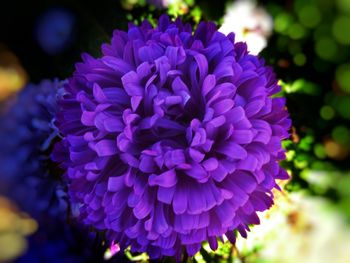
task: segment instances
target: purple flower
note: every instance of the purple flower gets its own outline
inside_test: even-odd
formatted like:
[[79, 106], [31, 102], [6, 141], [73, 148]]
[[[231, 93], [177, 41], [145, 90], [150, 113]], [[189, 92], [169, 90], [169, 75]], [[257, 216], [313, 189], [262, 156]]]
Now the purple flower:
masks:
[[191, 26], [180, 21], [171, 22], [167, 16], [161, 16], [157, 28], [153, 28], [147, 20], [140, 26], [130, 25], [128, 32], [115, 30], [111, 43], [102, 46], [103, 57], [96, 59], [84, 53], [82, 63], [77, 63], [75, 73], [66, 86], [66, 94], [59, 102], [60, 110], [57, 116], [57, 125], [64, 139], [55, 146], [53, 157], [66, 170], [65, 177], [67, 181], [71, 200], [81, 205], [79, 219], [86, 224], [107, 232], [108, 239], [119, 243], [122, 249], [130, 245], [132, 251], [147, 252], [151, 258], [166, 256], [181, 257], [183, 247], [191, 257], [199, 250], [203, 241], [208, 241], [212, 249], [217, 249], [217, 241], [225, 235], [231, 242], [235, 242], [235, 230], [245, 237], [250, 225], [260, 223], [256, 212], [268, 209], [273, 203], [272, 189], [277, 188], [276, 179], [285, 179], [289, 177], [277, 162], [285, 157], [280, 140], [287, 138], [290, 124], [284, 98], [270, 98], [280, 90], [272, 69], [264, 66], [264, 61], [248, 53], [245, 43], [235, 43], [233, 32], [227, 36], [217, 31], [215, 24], [202, 22], [193, 34]]

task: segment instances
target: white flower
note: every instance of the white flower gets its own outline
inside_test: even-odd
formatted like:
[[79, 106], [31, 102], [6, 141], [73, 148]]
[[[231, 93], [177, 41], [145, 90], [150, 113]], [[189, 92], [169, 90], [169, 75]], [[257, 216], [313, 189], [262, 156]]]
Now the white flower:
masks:
[[248, 46], [248, 50], [255, 55], [259, 53], [262, 49], [266, 47], [267, 43], [267, 38], [271, 35], [273, 27], [273, 22], [272, 18], [266, 11], [266, 10], [256, 5], [255, 1], [251, 0], [237, 0], [239, 1], [234, 1], [232, 5], [227, 8], [226, 13], [224, 17], [223, 24], [219, 31], [227, 35], [231, 32], [235, 32], [235, 40], [238, 42], [246, 42]]

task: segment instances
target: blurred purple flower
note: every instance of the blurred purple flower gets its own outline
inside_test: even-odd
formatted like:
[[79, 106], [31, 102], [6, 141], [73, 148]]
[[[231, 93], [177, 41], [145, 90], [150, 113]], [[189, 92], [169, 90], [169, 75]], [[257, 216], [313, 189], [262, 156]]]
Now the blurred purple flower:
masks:
[[15, 262], [99, 262], [103, 256], [103, 246], [93, 246], [94, 233], [87, 233], [82, 227], [67, 223], [68, 207], [67, 196], [62, 181], [55, 170], [49, 157], [49, 153], [52, 142], [57, 135], [57, 131], [52, 123], [57, 110], [57, 96], [63, 91], [62, 86], [65, 82], [44, 80], [37, 85], [30, 84], [23, 88], [14, 99], [7, 104], [0, 118], [0, 193], [12, 199], [22, 209], [35, 218], [39, 225], [39, 230], [30, 237], [27, 251]]
[[54, 214], [60, 213], [67, 208], [63, 198], [65, 194], [63, 188], [58, 179], [48, 173], [49, 156], [48, 151], [51, 142], [57, 133], [51, 121], [56, 113], [57, 106], [56, 95], [64, 82], [43, 80], [39, 85], [30, 84], [25, 87], [17, 96], [14, 100], [8, 103], [5, 110], [0, 119], [1, 123], [0, 134], [0, 191], [13, 199], [23, 209], [28, 212], [37, 219], [40, 214], [44, 211]]
[[217, 240], [225, 235], [231, 242], [235, 241], [235, 230], [245, 237], [250, 224], [259, 224], [259, 219], [256, 212], [268, 209], [273, 203], [272, 188], [278, 188], [275, 180], [288, 178], [287, 173], [279, 167], [278, 161], [284, 159], [284, 151], [281, 147], [281, 140], [287, 138], [291, 122], [285, 109], [285, 99], [270, 97], [280, 90], [272, 69], [263, 65], [264, 61], [248, 53], [245, 43], [235, 43], [233, 32], [227, 36], [217, 31], [215, 24], [202, 22], [193, 34], [190, 25], [177, 20], [173, 24], [167, 16], [162, 16], [155, 30], [147, 20], [139, 26], [130, 25], [128, 32], [115, 30], [111, 43], [102, 46], [103, 57], [96, 59], [84, 53], [82, 63], [78, 63], [74, 74], [65, 87], [66, 93], [59, 102], [60, 109], [57, 115], [57, 125], [63, 138], [55, 147], [52, 157], [66, 170], [65, 177], [68, 183], [69, 194], [73, 202], [80, 204], [80, 221], [101, 230], [106, 230], [108, 239], [119, 243], [122, 250], [130, 245], [132, 251], [147, 252], [151, 258], [166, 256], [180, 257], [184, 246], [191, 257], [199, 250], [202, 242], [207, 240], [213, 250], [217, 249]]

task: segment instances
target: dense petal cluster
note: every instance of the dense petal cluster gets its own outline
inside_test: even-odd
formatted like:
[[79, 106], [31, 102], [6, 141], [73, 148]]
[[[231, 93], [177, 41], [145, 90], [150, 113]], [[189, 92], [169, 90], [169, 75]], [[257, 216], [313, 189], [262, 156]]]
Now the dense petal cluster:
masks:
[[130, 25], [128, 32], [115, 30], [111, 43], [102, 46], [102, 57], [96, 59], [84, 53], [82, 63], [78, 63], [74, 74], [65, 87], [66, 93], [59, 102], [60, 110], [57, 116], [57, 125], [63, 138], [55, 147], [53, 157], [66, 171], [65, 175], [72, 201], [80, 204], [80, 220], [86, 224], [107, 232], [107, 237], [124, 248], [130, 245], [133, 251], [146, 252], [153, 258], [164, 256], [180, 256], [184, 247], [188, 254], [193, 255], [199, 250], [202, 242], [207, 240], [213, 250], [217, 248], [217, 238], [227, 237], [233, 243], [236, 229], [245, 237], [250, 224], [259, 224], [259, 219], [256, 212], [268, 209], [273, 203], [272, 188], [277, 187], [275, 179], [285, 179], [289, 176], [279, 166], [278, 161], [284, 159], [284, 152], [281, 147], [281, 140], [288, 137], [290, 123], [283, 98], [271, 98], [280, 88], [271, 69], [258, 57], [248, 54], [246, 44], [235, 43], [233, 32], [227, 36], [217, 31], [214, 23], [201, 22], [193, 34], [191, 26], [180, 21], [171, 22], [167, 16], [162, 16], [155, 29], [145, 20], [140, 26]]

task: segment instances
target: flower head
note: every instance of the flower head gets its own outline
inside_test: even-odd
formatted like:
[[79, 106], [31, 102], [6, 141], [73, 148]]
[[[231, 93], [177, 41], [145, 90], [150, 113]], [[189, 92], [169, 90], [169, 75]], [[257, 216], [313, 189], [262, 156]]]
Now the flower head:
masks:
[[57, 213], [62, 207], [57, 203], [53, 206], [51, 202], [57, 202], [61, 199], [58, 195], [61, 187], [58, 180], [53, 176], [48, 174], [48, 168], [46, 165], [49, 160], [48, 150], [52, 139], [58, 134], [52, 124], [52, 120], [56, 112], [57, 107], [56, 98], [59, 89], [63, 83], [59, 81], [54, 81], [44, 80], [39, 85], [29, 84], [18, 94], [16, 98], [7, 105], [4, 112], [1, 117], [0, 140], [0, 173], [1, 191], [16, 202], [21, 208], [34, 215], [50, 208], [50, 212]]
[[122, 249], [131, 246], [131, 251], [148, 252], [151, 258], [165, 256], [180, 256], [184, 247], [190, 255], [194, 255], [200, 248], [202, 242], [207, 240], [213, 249], [217, 249], [217, 239], [225, 235], [233, 243], [235, 239], [234, 231], [238, 230], [245, 237], [248, 225], [260, 223], [256, 212], [268, 209], [273, 203], [272, 189], [277, 186], [275, 180], [288, 178], [286, 172], [279, 167], [278, 161], [284, 158], [284, 152], [281, 147], [281, 140], [287, 137], [290, 123], [283, 98], [270, 98], [280, 90], [271, 68], [264, 66], [264, 61], [247, 53], [247, 46], [243, 43], [235, 43], [233, 32], [227, 36], [217, 31], [214, 23], [201, 22], [193, 34], [191, 26], [180, 21], [171, 22], [167, 16], [162, 16], [155, 29], [145, 20], [140, 26], [130, 25], [128, 32], [115, 30], [111, 43], [102, 46], [102, 57], [96, 59], [84, 53], [82, 63], [76, 64], [76, 71], [65, 87], [65, 94], [59, 102], [60, 109], [57, 115], [57, 125], [63, 138], [54, 148], [53, 159], [64, 167], [71, 200], [81, 205], [79, 219], [86, 224], [107, 232], [108, 240], [117, 242]]

